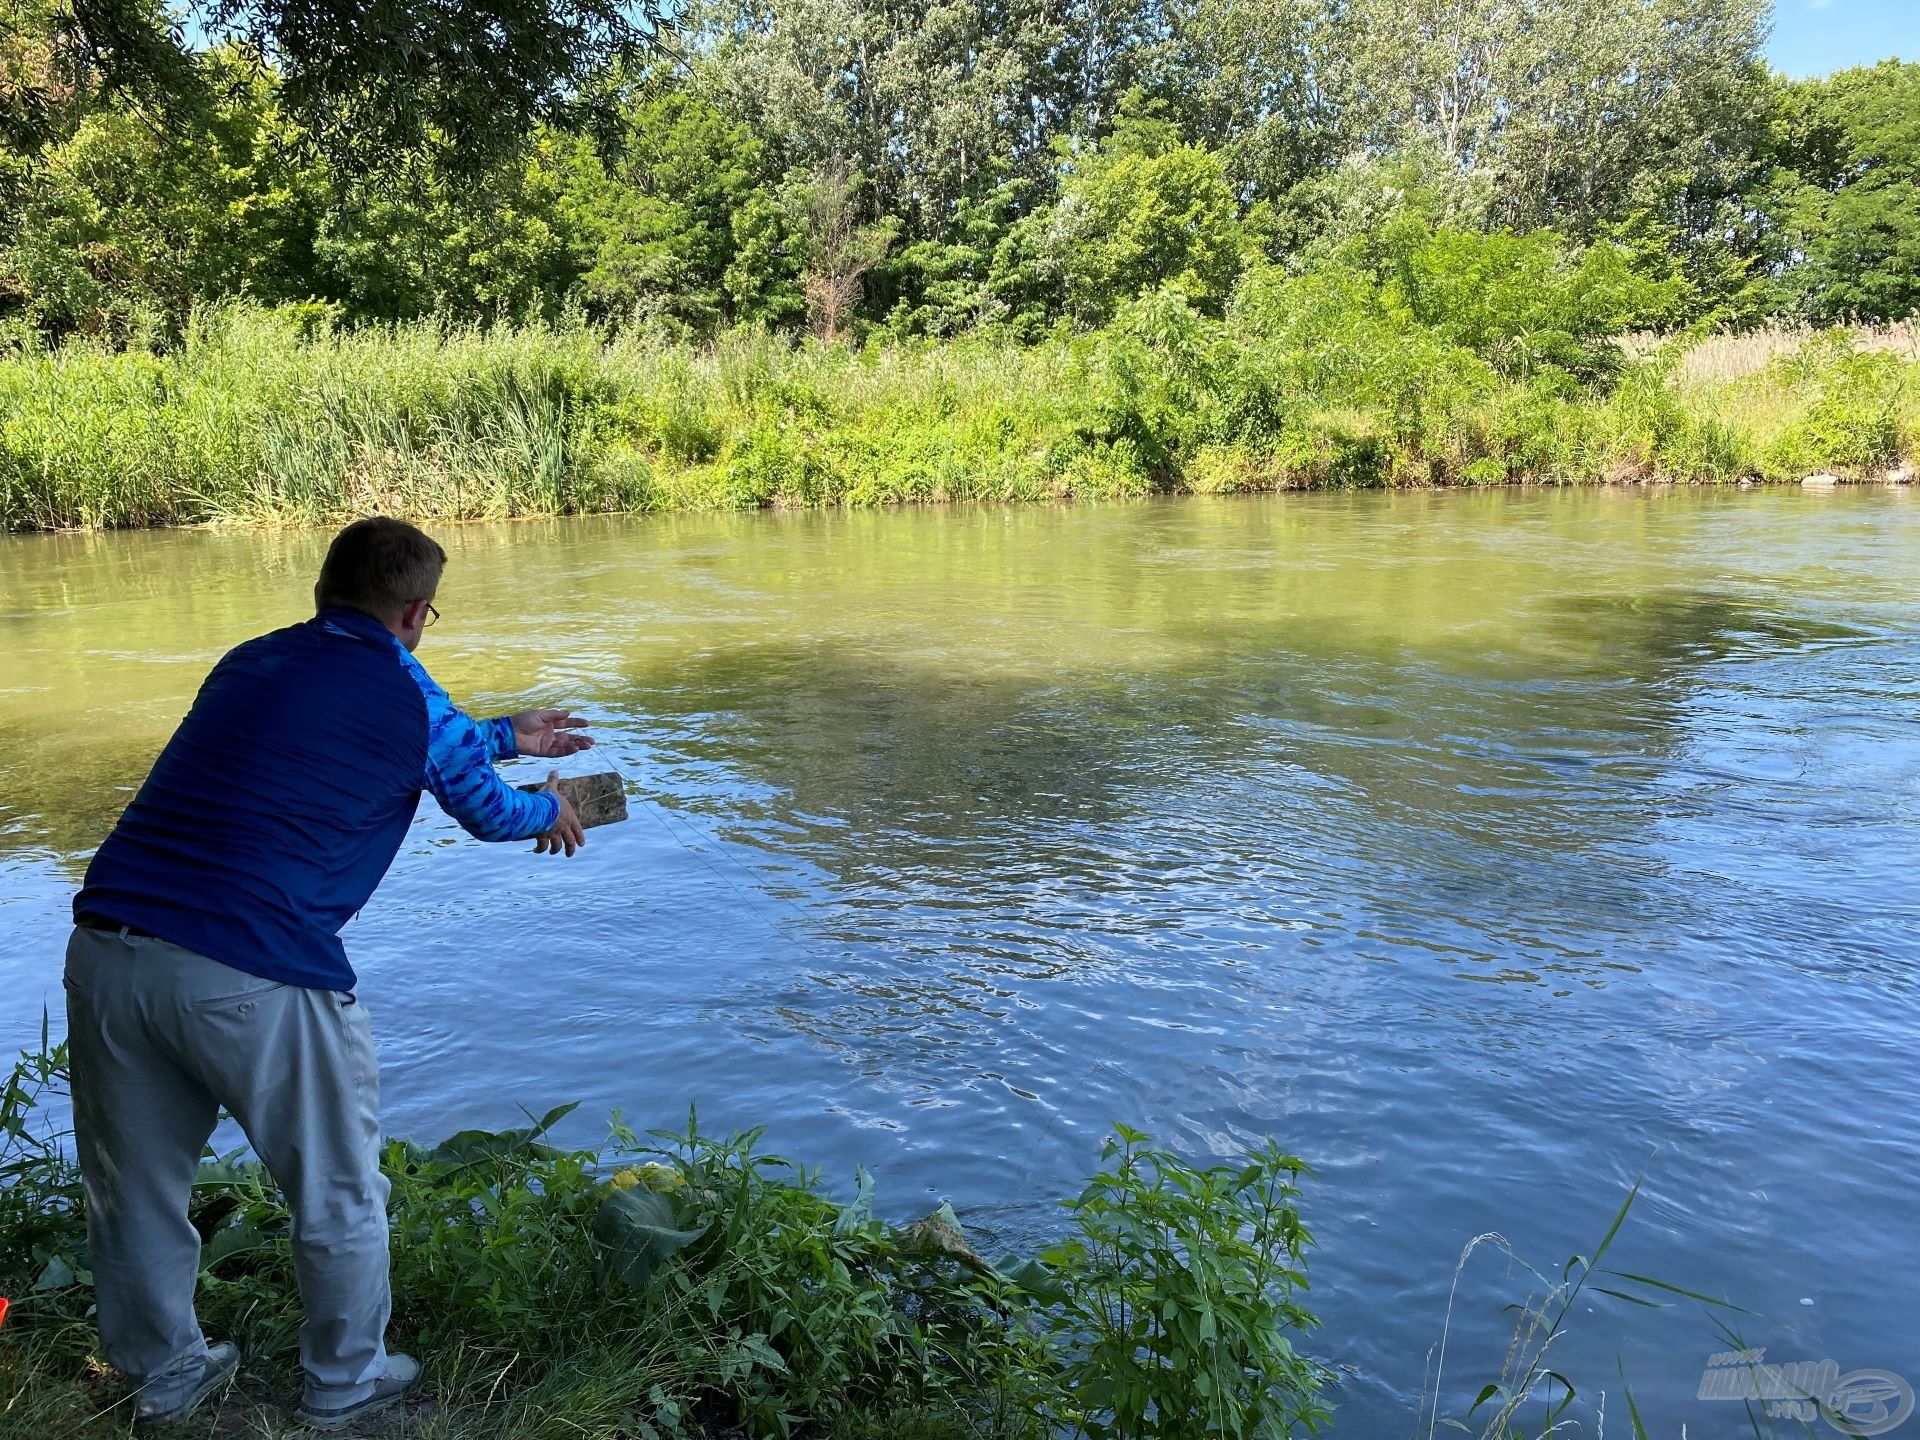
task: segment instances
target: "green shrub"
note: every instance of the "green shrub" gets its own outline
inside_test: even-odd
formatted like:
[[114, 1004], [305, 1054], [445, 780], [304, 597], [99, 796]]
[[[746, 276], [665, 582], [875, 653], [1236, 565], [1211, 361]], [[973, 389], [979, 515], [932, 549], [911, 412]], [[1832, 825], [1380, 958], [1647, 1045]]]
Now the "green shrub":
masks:
[[44, 1016], [39, 1050], [23, 1054], [0, 1089], [0, 1261], [0, 1272], [14, 1288], [0, 1287], [0, 1294], [12, 1295], [25, 1286], [37, 1289], [78, 1274], [84, 1268], [80, 1178], [77, 1166], [42, 1107], [50, 1097], [62, 1093], [66, 1078], [66, 1045], [50, 1046]]
[[1734, 430], [1711, 415], [1697, 413], [1668, 381], [1662, 366], [1647, 361], [1629, 368], [1621, 385], [1598, 412], [1598, 438], [1604, 462], [1614, 474], [1634, 478], [1667, 478], [1689, 482], [1740, 478], [1756, 473], [1753, 451]]
[[1281, 1437], [1316, 1428], [1330, 1413], [1318, 1397], [1322, 1370], [1294, 1350], [1293, 1339], [1318, 1323], [1292, 1296], [1305, 1287], [1304, 1252], [1312, 1241], [1296, 1210], [1304, 1164], [1268, 1142], [1239, 1164], [1197, 1168], [1148, 1145], [1148, 1136], [1120, 1125], [1102, 1153], [1111, 1163], [1067, 1206], [1074, 1233], [1012, 1273], [1040, 1309], [1043, 1323], [1062, 1354], [1063, 1393], [1048, 1415], [1059, 1428], [1095, 1440], [1192, 1436]]
[[1768, 470], [1786, 479], [1820, 468], [1859, 476], [1896, 462], [1913, 439], [1904, 418], [1904, 407], [1913, 390], [1913, 366], [1893, 353], [1856, 351], [1848, 335], [1837, 331], [1774, 363], [1772, 380], [1802, 397], [1803, 408], [1765, 450]]

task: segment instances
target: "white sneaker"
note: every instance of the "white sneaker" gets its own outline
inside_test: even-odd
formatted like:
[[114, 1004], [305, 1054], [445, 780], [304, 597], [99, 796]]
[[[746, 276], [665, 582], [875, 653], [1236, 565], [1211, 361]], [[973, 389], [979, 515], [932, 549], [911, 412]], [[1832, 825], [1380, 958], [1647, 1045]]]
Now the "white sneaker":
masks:
[[418, 1388], [422, 1374], [421, 1364], [403, 1353], [389, 1352], [385, 1374], [375, 1382], [372, 1394], [362, 1401], [342, 1407], [317, 1407], [304, 1398], [295, 1415], [296, 1420], [314, 1430], [333, 1431], [344, 1429], [361, 1419], [382, 1411], [405, 1399]]

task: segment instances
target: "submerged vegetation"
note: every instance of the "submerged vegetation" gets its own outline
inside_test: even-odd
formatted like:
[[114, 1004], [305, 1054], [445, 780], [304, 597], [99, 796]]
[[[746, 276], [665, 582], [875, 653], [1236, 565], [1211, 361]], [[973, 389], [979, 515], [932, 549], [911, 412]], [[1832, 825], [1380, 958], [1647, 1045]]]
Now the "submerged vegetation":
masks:
[[[687, 1128], [639, 1135], [616, 1121], [606, 1150], [565, 1149], [546, 1138], [567, 1106], [518, 1131], [461, 1133], [432, 1148], [389, 1142], [396, 1339], [429, 1361], [434, 1402], [407, 1425], [414, 1436], [652, 1440], [720, 1433], [950, 1440], [1069, 1436], [1098, 1440], [1209, 1434], [1276, 1440], [1320, 1425], [1323, 1368], [1293, 1348], [1316, 1321], [1298, 1302], [1310, 1238], [1297, 1209], [1302, 1164], [1269, 1145], [1233, 1165], [1198, 1169], [1121, 1128], [1106, 1150], [1109, 1163], [1066, 1208], [1063, 1238], [1036, 1257], [995, 1268], [975, 1253], [948, 1207], [902, 1229], [876, 1218], [871, 1178], [860, 1171], [851, 1201], [831, 1199], [817, 1175], [760, 1150], [758, 1132], [722, 1139]], [[0, 1341], [0, 1434], [84, 1437], [126, 1433], [130, 1407], [94, 1355], [80, 1180], [44, 1106], [65, 1083], [63, 1047], [23, 1057], [0, 1094], [0, 1292], [13, 1300]], [[260, 1168], [239, 1152], [202, 1162], [190, 1212], [203, 1241], [198, 1310], [210, 1335], [238, 1340], [246, 1366], [238, 1391], [224, 1402], [220, 1433], [274, 1436], [289, 1428], [299, 1311], [284, 1202]]]

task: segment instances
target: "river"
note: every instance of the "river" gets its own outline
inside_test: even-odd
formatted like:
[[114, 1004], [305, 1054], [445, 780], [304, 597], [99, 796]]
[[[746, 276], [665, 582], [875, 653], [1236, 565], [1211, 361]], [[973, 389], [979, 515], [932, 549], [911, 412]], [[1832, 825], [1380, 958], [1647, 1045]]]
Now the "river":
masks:
[[[768, 1125], [770, 1143], [849, 1187], [856, 1160], [876, 1172], [882, 1211], [904, 1219], [947, 1197], [993, 1249], [1046, 1236], [1115, 1119], [1197, 1155], [1228, 1155], [1268, 1132], [1311, 1162], [1313, 1352], [1340, 1364], [1338, 1434], [1409, 1435], [1461, 1246], [1490, 1229], [1545, 1271], [1594, 1246], [1636, 1176], [1645, 1183], [1610, 1259], [1621, 1268], [1734, 1299], [1769, 1361], [1824, 1360], [1920, 1379], [1916, 964], [1920, 964], [1920, 495], [1887, 491], [1593, 490], [1184, 500], [1099, 507], [686, 516], [437, 527], [452, 556], [422, 660], [476, 712], [562, 702], [593, 716], [601, 747], [565, 769], [619, 768], [635, 788], [634, 815], [569, 862], [469, 842], [427, 801], [386, 886], [346, 933], [383, 1046], [388, 1128], [426, 1138], [579, 1099], [572, 1139], [616, 1106], [635, 1124]], [[228, 645], [305, 614], [325, 534], [185, 532], [0, 538], [0, 1045], [28, 1045], [54, 1007], [70, 889], [208, 667]], [[1693, 1398], [1721, 1336], [1691, 1301], [1653, 1310], [1590, 1294], [1557, 1358], [1623, 1434], [1622, 1367], [1655, 1434], [1745, 1434], [1737, 1405]], [[1462, 1278], [1445, 1368], [1456, 1409], [1496, 1373], [1525, 1276], [1483, 1252]]]

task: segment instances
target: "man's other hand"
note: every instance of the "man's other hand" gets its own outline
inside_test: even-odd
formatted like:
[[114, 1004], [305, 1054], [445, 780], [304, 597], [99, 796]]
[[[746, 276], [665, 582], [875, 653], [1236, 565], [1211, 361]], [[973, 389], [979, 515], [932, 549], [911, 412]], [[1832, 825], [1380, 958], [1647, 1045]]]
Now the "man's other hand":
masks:
[[[535, 854], [560, 854], [564, 848], [565, 856], [572, 857], [577, 849], [585, 844], [584, 829], [570, 800], [559, 788], [559, 773], [557, 769], [551, 772], [545, 789], [557, 796], [560, 806], [559, 815], [553, 827], [536, 837]], [[561, 740], [572, 741], [577, 737], [561, 736]], [[535, 712], [554, 714], [563, 712]]]
[[511, 715], [510, 721], [518, 751], [523, 756], [562, 758], [592, 747], [595, 741], [587, 735], [570, 733], [588, 726], [589, 721], [560, 708], [542, 708]]

